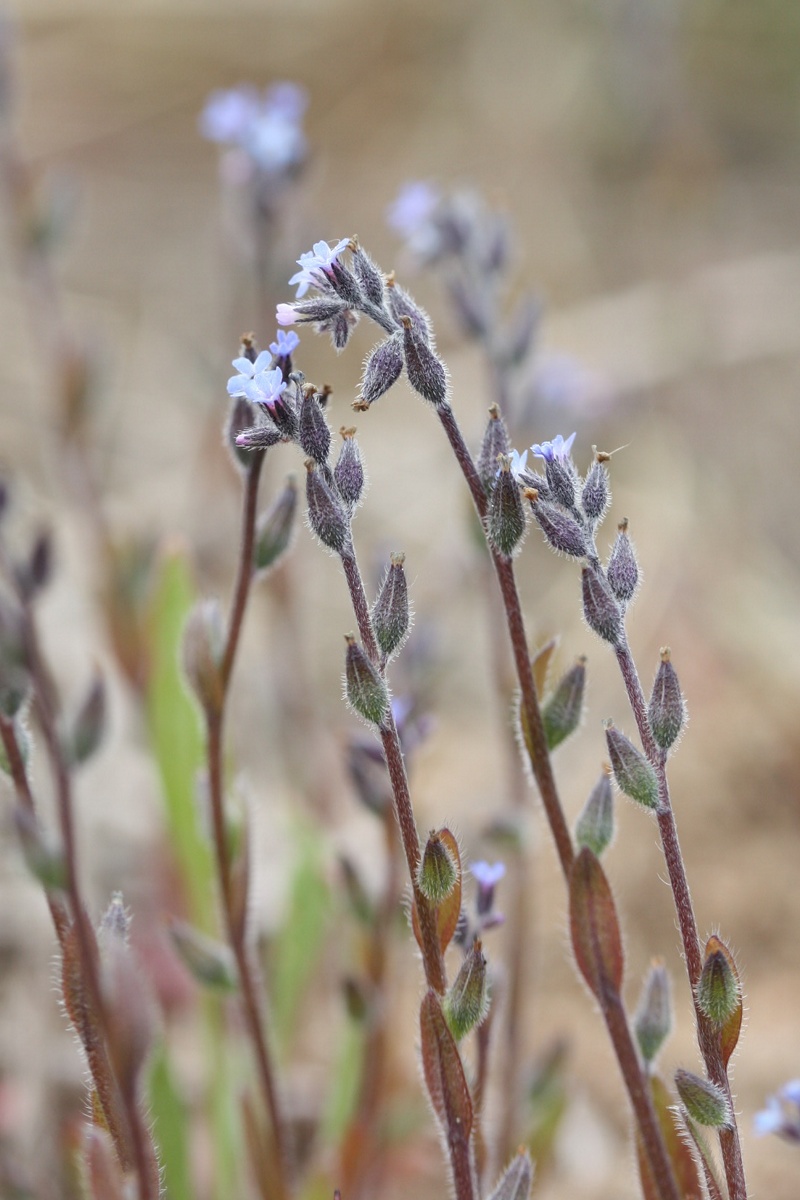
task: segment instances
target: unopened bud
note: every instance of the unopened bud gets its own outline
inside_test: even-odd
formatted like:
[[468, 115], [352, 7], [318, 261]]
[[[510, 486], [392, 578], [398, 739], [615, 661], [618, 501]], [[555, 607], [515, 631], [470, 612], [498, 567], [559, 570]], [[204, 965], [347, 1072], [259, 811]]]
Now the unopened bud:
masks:
[[610, 500], [610, 493], [608, 472], [598, 455], [596, 457], [586, 477], [581, 494], [581, 504], [584, 514], [594, 523], [599, 522], [607, 510]]
[[174, 946], [181, 960], [198, 983], [211, 989], [228, 992], [236, 989], [238, 982], [237, 972], [233, 955], [229, 947], [206, 936], [184, 921], [174, 920], [169, 923], [169, 933]]
[[403, 333], [397, 332], [375, 347], [366, 362], [360, 390], [361, 406], [369, 406], [389, 390], [399, 377], [404, 366], [403, 341]]
[[27, 654], [22, 614], [16, 604], [0, 595], [0, 710], [6, 718], [12, 718], [20, 711], [28, 695], [30, 684], [29, 674], [27, 668]]
[[487, 523], [487, 534], [489, 542], [495, 551], [508, 559], [523, 537], [526, 527], [525, 514], [519, 484], [510, 469], [510, 457], [500, 456], [500, 468], [489, 502], [489, 511]]
[[431, 326], [426, 313], [412, 298], [406, 291], [395, 282], [392, 275], [387, 281], [387, 297], [389, 308], [398, 324], [402, 324], [404, 316], [409, 318], [412, 322], [417, 335], [426, 341], [430, 341], [431, 335]]
[[347, 1012], [350, 1019], [356, 1022], [363, 1022], [369, 1014], [369, 1003], [363, 983], [352, 977], [348, 977], [343, 982], [342, 988]]
[[183, 638], [183, 663], [186, 676], [191, 688], [205, 713], [209, 716], [219, 715], [224, 697], [224, 689], [221, 668], [224, 650], [223, 618], [217, 599], [207, 599], [196, 603], [185, 624]]
[[638, 586], [639, 578], [638, 566], [633, 546], [627, 533], [628, 523], [625, 519], [618, 527], [618, 533], [607, 564], [606, 573], [610, 588], [619, 601], [626, 605], [632, 600]]
[[545, 703], [542, 709], [543, 725], [549, 749], [553, 750], [559, 745], [577, 728], [582, 715], [586, 676], [586, 658], [581, 656], [559, 682], [555, 690]]
[[616, 782], [623, 793], [649, 809], [657, 809], [659, 801], [658, 794], [658, 781], [654, 769], [645, 757], [610, 721], [606, 727], [606, 736], [607, 746]]
[[537, 496], [532, 502], [533, 513], [535, 518], [551, 547], [557, 551], [575, 557], [584, 557], [589, 553], [584, 531], [576, 520], [555, 505]]
[[697, 1003], [702, 1012], [715, 1024], [721, 1026], [729, 1019], [736, 1010], [741, 998], [739, 981], [725, 952], [718, 943], [718, 947], [707, 953], [696, 989]]
[[487, 494], [491, 494], [494, 488], [498, 473], [498, 460], [500, 455], [508, 455], [510, 451], [510, 444], [508, 431], [497, 404], [493, 404], [489, 410], [489, 421], [487, 425], [477, 463], [477, 470]]
[[78, 765], [88, 760], [95, 752], [101, 743], [106, 727], [106, 694], [104, 682], [101, 676], [97, 674], [77, 715], [72, 733], [66, 747], [66, 753], [71, 764]]
[[303, 390], [299, 419], [299, 440], [303, 451], [319, 464], [323, 464], [327, 461], [331, 442], [331, 434], [313, 385], [307, 385]]
[[306, 495], [308, 506], [308, 521], [312, 530], [323, 544], [340, 555], [350, 546], [350, 521], [341, 499], [326, 477], [325, 472], [315, 464], [312, 459], [307, 459], [305, 465], [307, 470], [306, 487]]
[[442, 1006], [447, 1024], [454, 1038], [458, 1041], [483, 1021], [487, 1014], [489, 1005], [489, 992], [486, 960], [482, 952], [481, 942], [476, 939], [464, 959], [454, 982], [445, 995]]
[[386, 572], [371, 614], [377, 642], [383, 654], [387, 659], [400, 648], [408, 633], [410, 622], [410, 614], [403, 554], [392, 555], [390, 566]]
[[545, 461], [545, 474], [552, 499], [570, 510], [574, 509], [577, 493], [578, 477], [574, 466], [570, 457], [553, 457]]
[[360, 283], [363, 293], [372, 304], [383, 307], [384, 295], [384, 280], [382, 272], [356, 241], [352, 254], [352, 264], [354, 273]]
[[357, 316], [349, 309], [345, 309], [330, 322], [326, 327], [330, 332], [332, 344], [338, 352], [344, 349], [357, 322]]
[[437, 831], [430, 832], [418, 870], [417, 881], [419, 888], [423, 895], [431, 904], [439, 905], [450, 896], [459, 878], [459, 868], [447, 844]]
[[671, 654], [669, 648], [661, 649], [661, 661], [654, 683], [648, 709], [649, 724], [656, 744], [663, 750], [668, 750], [674, 743], [680, 734], [685, 718], [685, 707], [677, 675], [671, 661]]
[[589, 567], [582, 569], [582, 590], [583, 612], [587, 625], [600, 637], [615, 646], [619, 646], [623, 632], [623, 621], [620, 607], [602, 575]]
[[261, 575], [277, 565], [289, 548], [295, 527], [295, 517], [297, 505], [297, 486], [294, 474], [287, 478], [285, 486], [275, 498], [270, 506], [259, 518], [257, 523], [253, 556], [253, 566], [255, 571]]
[[338, 260], [334, 260], [331, 264], [326, 273], [331, 284], [336, 292], [346, 303], [349, 308], [359, 309], [363, 301], [363, 294], [355, 275]]
[[576, 824], [575, 834], [576, 842], [579, 847], [587, 846], [599, 858], [612, 841], [614, 832], [613, 793], [608, 768], [602, 771], [589, 796]]
[[230, 407], [224, 433], [225, 443], [230, 451], [235, 464], [239, 468], [248, 468], [252, 460], [252, 452], [236, 440], [241, 436], [248, 433], [254, 428], [256, 421], [256, 415], [254, 407], [248, 400], [241, 396], [234, 399]]
[[355, 437], [355, 428], [342, 427], [340, 431], [343, 441], [334, 471], [334, 478], [341, 497], [352, 513], [358, 504], [362, 495], [365, 479], [360, 450]]
[[266, 450], [279, 443], [286, 440], [286, 436], [268, 416], [263, 413], [256, 416], [256, 423], [236, 434], [235, 443], [238, 450], [242, 452], [244, 465], [249, 465], [253, 451], [260, 450]]
[[672, 1013], [670, 979], [662, 960], [654, 960], [645, 981], [634, 1018], [634, 1027], [640, 1051], [646, 1064], [651, 1065], [672, 1029]]
[[680, 1069], [675, 1072], [675, 1083], [681, 1100], [689, 1116], [700, 1125], [716, 1128], [729, 1128], [732, 1123], [732, 1115], [728, 1099], [721, 1088], [689, 1071]]
[[375, 725], [381, 725], [388, 709], [388, 694], [385, 682], [374, 665], [352, 636], [347, 636], [346, 643], [345, 689], [347, 701], [356, 713]]
[[436, 407], [443, 405], [447, 399], [447, 377], [444, 365], [432, 350], [428, 340], [421, 335], [410, 316], [400, 319], [403, 326], [403, 340], [406, 372], [410, 384], [424, 399]]
[[98, 942], [102, 952], [111, 944], [117, 941], [126, 943], [129, 936], [131, 924], [131, 912], [126, 908], [122, 892], [115, 890], [110, 901], [100, 920], [98, 928]]
[[52, 576], [53, 564], [52, 539], [49, 531], [44, 531], [36, 536], [27, 563], [17, 569], [18, 583], [21, 593], [28, 599], [41, 590], [48, 584]]
[[67, 882], [65, 861], [62, 848], [49, 839], [39, 825], [33, 812], [26, 808], [18, 807], [14, 809], [14, 821], [27, 868], [38, 882], [47, 890], [64, 890]]
[[124, 939], [116, 939], [107, 943], [102, 956], [101, 973], [101, 984], [104, 997], [107, 1023], [107, 1044], [115, 1076], [124, 1094], [133, 1095], [154, 1037], [154, 1024], [151, 1003], [144, 981], [145, 977], [129, 944]]

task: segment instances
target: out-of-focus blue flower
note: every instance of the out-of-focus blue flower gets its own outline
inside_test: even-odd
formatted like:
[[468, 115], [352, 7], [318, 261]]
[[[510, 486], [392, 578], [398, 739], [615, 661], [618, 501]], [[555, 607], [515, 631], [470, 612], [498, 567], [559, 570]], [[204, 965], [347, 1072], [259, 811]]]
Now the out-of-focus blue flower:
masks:
[[276, 315], [276, 319], [279, 325], [286, 326], [294, 324], [298, 319], [298, 311], [291, 305], [285, 303], [277, 304]]
[[515, 479], [519, 480], [521, 474], [525, 471], [528, 453], [527, 449], [521, 454], [513, 448], [510, 453], [510, 470]]
[[246, 386], [246, 396], [251, 402], [272, 408], [282, 395], [287, 386], [283, 379], [282, 372], [279, 367], [271, 370], [261, 370]]
[[441, 198], [439, 191], [426, 181], [414, 181], [405, 184], [387, 210], [386, 217], [389, 227], [409, 240], [429, 221]]
[[576, 436], [576, 431], [566, 441], [560, 433], [554, 439], [540, 444], [533, 444], [530, 449], [534, 455], [547, 461], [562, 460], [569, 458], [572, 445]]
[[228, 380], [227, 389], [229, 395], [234, 398], [239, 397], [249, 398], [248, 388], [252, 383], [255, 376], [259, 373], [266, 370], [271, 365], [272, 357], [271, 353], [267, 351], [262, 351], [253, 362], [243, 356], [232, 361], [232, 366], [240, 373]]
[[[325, 275], [330, 273], [330, 268], [337, 261], [338, 255], [349, 245], [349, 238], [343, 238], [332, 247], [325, 241], [315, 242], [311, 251], [303, 253], [297, 261], [301, 269], [290, 278], [289, 286], [298, 285], [296, 299], [302, 298], [310, 287], [316, 287], [325, 283]], [[279, 323], [288, 323], [278, 316]]]
[[484, 860], [480, 860], [472, 864], [470, 868], [471, 874], [480, 887], [495, 887], [505, 875], [506, 871], [505, 864], [501, 861], [491, 864]]
[[788, 1082], [773, 1095], [767, 1097], [766, 1107], [755, 1114], [753, 1122], [754, 1132], [759, 1136], [775, 1134], [791, 1142], [800, 1143], [800, 1078]]
[[296, 349], [300, 342], [299, 336], [294, 331], [286, 332], [282, 329], [277, 330], [277, 341], [270, 344], [269, 349], [273, 356], [277, 358], [288, 358]]
[[273, 85], [261, 96], [251, 85], [241, 85], [232, 89], [215, 91], [209, 98], [200, 118], [200, 132], [210, 140], [237, 147], [245, 153], [260, 172], [269, 175], [281, 175], [301, 164], [307, 154], [307, 145], [301, 122], [307, 103], [307, 93], [298, 85], [286, 82]]

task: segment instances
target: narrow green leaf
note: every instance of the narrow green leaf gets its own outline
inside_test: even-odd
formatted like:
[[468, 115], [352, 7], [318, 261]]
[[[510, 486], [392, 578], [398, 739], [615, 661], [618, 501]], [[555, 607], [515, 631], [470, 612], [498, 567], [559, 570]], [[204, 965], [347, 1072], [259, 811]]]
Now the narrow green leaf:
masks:
[[301, 998], [314, 971], [324, 940], [330, 912], [330, 892], [322, 870], [319, 839], [309, 829], [298, 833], [298, 858], [292, 881], [286, 922], [276, 937], [271, 958], [270, 980], [275, 1033], [281, 1048], [285, 1050], [292, 1035], [299, 1012]]
[[149, 1076], [148, 1097], [148, 1109], [158, 1148], [158, 1153], [163, 1172], [164, 1193], [172, 1200], [192, 1200], [193, 1192], [190, 1167], [186, 1106], [175, 1089], [166, 1045], [162, 1042], [152, 1056]]

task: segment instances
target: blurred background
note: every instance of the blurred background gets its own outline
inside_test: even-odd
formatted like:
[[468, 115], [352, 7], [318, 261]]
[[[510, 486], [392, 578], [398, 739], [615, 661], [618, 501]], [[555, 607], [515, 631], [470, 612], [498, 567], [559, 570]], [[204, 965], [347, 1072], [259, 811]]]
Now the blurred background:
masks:
[[[800, 1176], [798, 1148], [752, 1135], [752, 1116], [770, 1092], [800, 1072], [800, 639], [797, 620], [800, 535], [796, 498], [800, 427], [800, 9], [789, 0], [548, 0], [304, 1], [215, 5], [166, 0], [124, 6], [18, 0], [4, 25], [5, 217], [0, 253], [0, 463], [13, 492], [15, 529], [53, 528], [57, 573], [41, 607], [47, 645], [66, 706], [77, 704], [98, 663], [112, 690], [109, 739], [78, 779], [82, 869], [97, 912], [122, 888], [156, 986], [193, 1012], [192, 985], [168, 962], [159, 922], [182, 904], [169, 860], [163, 795], [137, 693], [110, 633], [97, 512], [120, 546], [148, 543], [185, 570], [200, 594], [230, 595], [238, 532], [239, 482], [221, 440], [230, 362], [246, 329], [265, 347], [275, 335], [271, 306], [293, 298], [286, 281], [314, 240], [354, 236], [427, 307], [452, 378], [454, 409], [476, 448], [494, 392], [479, 350], [463, 337], [438, 273], [418, 263], [387, 223], [386, 210], [409, 179], [478, 193], [513, 229], [511, 302], [529, 288], [543, 304], [533, 365], [538, 427], [518, 430], [519, 447], [576, 430], [576, 463], [588, 467], [592, 445], [615, 451], [606, 544], [626, 515], [645, 579], [628, 627], [646, 690], [668, 643], [692, 716], [672, 768], [673, 798], [702, 936], [718, 930], [742, 965], [749, 1013], [733, 1073], [752, 1194], [794, 1198]], [[256, 916], [266, 941], [275, 941], [290, 909], [300, 824], [326, 830], [318, 858], [332, 913], [313, 948], [314, 997], [301, 997], [281, 1058], [291, 1106], [314, 1128], [344, 1039], [341, 983], [355, 968], [337, 859], [346, 854], [370, 894], [379, 892], [385, 866], [380, 826], [358, 801], [344, 765], [349, 740], [363, 733], [341, 703], [342, 637], [353, 624], [338, 566], [301, 528], [287, 580], [279, 572], [254, 598], [232, 696], [231, 767], [254, 812]], [[469, 859], [504, 856], [486, 829], [509, 808], [506, 723], [492, 684], [493, 624], [464, 488], [432, 414], [403, 384], [355, 422], [350, 406], [374, 332], [360, 327], [342, 356], [304, 330], [297, 362], [310, 380], [332, 385], [332, 427], [356, 423], [371, 485], [355, 526], [364, 567], [374, 581], [391, 551], [404, 550], [417, 623], [396, 688], [413, 679], [436, 723], [415, 757], [413, 785], [421, 831], [449, 822]], [[565, 893], [532, 790], [524, 817], [526, 911], [524, 1056], [532, 1065], [563, 1046], [563, 1109], [537, 1195], [621, 1199], [638, 1195], [626, 1103], [595, 1009], [575, 975], [566, 937]], [[0, 1139], [21, 1195], [71, 1196], [63, 1131], [82, 1109], [81, 1066], [52, 989], [52, 936], [41, 894], [25, 874], [4, 803], [0, 855]], [[269, 261], [255, 283], [254, 248], [235, 179], [197, 122], [212, 89], [282, 80], [306, 87], [308, 160], [275, 219]], [[580, 622], [577, 567], [552, 556], [532, 530], [518, 562], [532, 640], [560, 634], [559, 665], [589, 656], [588, 717], [555, 764], [571, 820], [579, 813], [604, 757], [602, 718], [633, 728], [614, 662]], [[626, 993], [633, 1006], [652, 955], [664, 957], [675, 980], [676, 1027], [663, 1067], [699, 1069], [675, 923], [654, 826], [621, 800], [618, 836], [606, 859], [628, 938]], [[443, 1170], [420, 1097], [414, 1046], [420, 975], [410, 941], [400, 934], [394, 951], [398, 1133], [379, 1195], [440, 1195]], [[203, 1055], [191, 1030], [172, 1030], [178, 1096], [202, 1093]], [[289, 446], [269, 454], [264, 498], [303, 465]], [[320, 1196], [337, 1187], [336, 1158], [320, 1137], [314, 1162]], [[195, 1132], [193, 1195], [214, 1195], [209, 1155]], [[64, 401], [88, 369], [93, 381], [78, 418]], [[487, 935], [487, 954], [502, 970], [504, 930]], [[503, 1079], [496, 1071], [488, 1107], [500, 1113]], [[41, 260], [19, 251], [38, 236], [48, 251]]]

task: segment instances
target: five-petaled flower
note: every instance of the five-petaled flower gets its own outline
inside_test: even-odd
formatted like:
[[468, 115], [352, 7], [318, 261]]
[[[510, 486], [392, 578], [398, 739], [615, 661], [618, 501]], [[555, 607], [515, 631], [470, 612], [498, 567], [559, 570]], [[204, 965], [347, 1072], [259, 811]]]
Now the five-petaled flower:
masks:
[[[289, 286], [298, 285], [296, 299], [302, 298], [310, 287], [326, 286], [326, 276], [331, 274], [331, 268], [338, 258], [339, 254], [349, 246], [350, 238], [341, 239], [332, 247], [325, 240], [314, 243], [312, 251], [303, 253], [297, 261], [301, 269], [290, 278]], [[279, 306], [278, 322], [284, 324], [290, 323], [281, 319], [280, 308], [289, 306]]]
[[229, 395], [234, 398], [238, 397], [251, 398], [248, 391], [256, 375], [267, 370], [270, 366], [272, 361], [272, 354], [268, 351], [262, 351], [253, 362], [243, 356], [232, 361], [232, 365], [240, 373], [228, 380], [227, 389]]
[[246, 387], [245, 394], [251, 402], [272, 408], [282, 395], [287, 386], [283, 379], [282, 371], [277, 367], [271, 370], [261, 370]]
[[576, 436], [575, 431], [566, 441], [560, 433], [552, 440], [530, 446], [532, 453], [536, 456], [551, 462], [557, 459], [562, 460], [569, 458], [572, 445]]
[[275, 358], [287, 358], [292, 354], [299, 344], [300, 340], [298, 336], [294, 331], [286, 332], [282, 329], [277, 330], [277, 341], [270, 344], [269, 349], [272, 354]]

